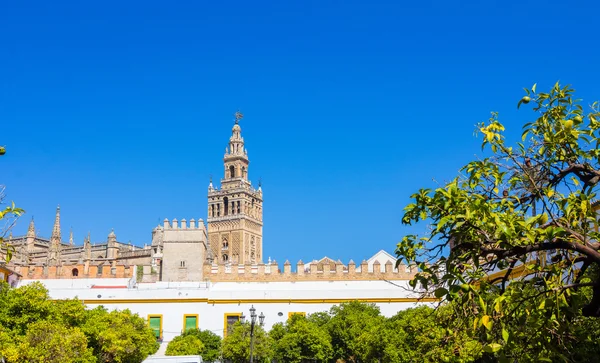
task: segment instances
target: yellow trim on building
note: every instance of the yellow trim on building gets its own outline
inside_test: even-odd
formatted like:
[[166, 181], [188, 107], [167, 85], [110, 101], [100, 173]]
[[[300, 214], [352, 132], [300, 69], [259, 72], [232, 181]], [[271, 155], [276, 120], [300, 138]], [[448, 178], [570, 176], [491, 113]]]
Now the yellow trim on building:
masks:
[[195, 317], [196, 319], [196, 324], [195, 328], [198, 329], [199, 323], [199, 315], [197, 314], [184, 314], [183, 317], [183, 327], [182, 332], [185, 332], [186, 330], [186, 318], [189, 317]]
[[289, 319], [294, 315], [299, 315], [306, 316], [306, 312], [288, 312], [288, 319]]
[[88, 299], [80, 300], [85, 304], [92, 304], [96, 305], [109, 304], [127, 304], [134, 303], [147, 304], [170, 303], [196, 303], [219, 304], [247, 304], [270, 303], [284, 303], [289, 304], [293, 303], [306, 304], [313, 304], [328, 303], [335, 304], [354, 301], [373, 303], [405, 303], [428, 302], [439, 302], [441, 299], [433, 298], [360, 298], [312, 299], [218, 299], [196, 298], [173, 298], [171, 299]]
[[228, 317], [233, 316], [238, 316], [238, 322], [241, 318], [242, 313], [225, 313], [224, 316], [224, 321], [223, 338], [225, 338], [226, 337], [228, 328]]
[[159, 338], [162, 339], [163, 335], [163, 314], [150, 314], [147, 316], [148, 322], [148, 326], [150, 326], [150, 319], [153, 318], [159, 318], [160, 320], [160, 327]]

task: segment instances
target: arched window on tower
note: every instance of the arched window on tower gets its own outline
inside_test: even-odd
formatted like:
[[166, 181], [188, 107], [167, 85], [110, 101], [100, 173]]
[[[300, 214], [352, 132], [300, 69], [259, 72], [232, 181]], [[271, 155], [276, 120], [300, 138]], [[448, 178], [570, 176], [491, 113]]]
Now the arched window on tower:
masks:
[[211, 217], [215, 217], [215, 207], [213, 203], [211, 206]]
[[228, 214], [228, 210], [229, 206], [228, 197], [224, 197], [224, 216], [227, 216]]
[[246, 173], [246, 168], [243, 166], [242, 165], [241, 171], [242, 175], [241, 175], [245, 180], [247, 176]]
[[235, 178], [235, 168], [232, 164], [229, 168], [230, 174], [230, 178]]
[[239, 214], [241, 211], [241, 206], [240, 201], [237, 201], [237, 213]]
[[225, 262], [228, 261], [228, 256], [227, 254], [223, 254], [222, 256], [222, 260]]
[[72, 275], [73, 277], [77, 277], [78, 275], [78, 270], [77, 268], [73, 268], [72, 271]]

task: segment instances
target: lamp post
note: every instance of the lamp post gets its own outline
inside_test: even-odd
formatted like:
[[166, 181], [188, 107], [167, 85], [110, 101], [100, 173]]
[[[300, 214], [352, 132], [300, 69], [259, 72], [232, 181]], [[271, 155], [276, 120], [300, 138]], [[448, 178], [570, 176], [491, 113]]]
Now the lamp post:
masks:
[[[253, 358], [254, 338], [254, 329], [256, 322], [257, 315], [256, 314], [256, 310], [252, 305], [250, 309], [250, 363], [253, 363]], [[261, 311], [261, 313], [258, 317], [260, 326], [262, 327], [264, 323], [265, 316]], [[242, 312], [242, 315], [240, 316], [242, 324], [243, 323], [245, 323], [245, 317]]]

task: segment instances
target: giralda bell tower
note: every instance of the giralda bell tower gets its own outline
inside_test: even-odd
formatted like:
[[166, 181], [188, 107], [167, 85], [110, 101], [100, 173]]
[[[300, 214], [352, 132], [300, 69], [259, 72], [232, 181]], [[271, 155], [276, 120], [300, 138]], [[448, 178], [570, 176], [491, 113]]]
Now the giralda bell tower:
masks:
[[248, 178], [248, 171], [249, 161], [247, 151], [244, 147], [244, 141], [241, 135], [241, 129], [239, 122], [243, 116], [240, 112], [235, 112], [235, 124], [234, 124], [228, 146], [225, 151], [224, 162], [224, 176], [221, 180], [221, 190], [214, 187], [211, 179], [208, 190], [208, 235], [212, 259], [219, 263], [246, 264], [262, 263], [262, 229], [263, 225], [262, 214], [263, 202], [261, 184], [255, 190]]

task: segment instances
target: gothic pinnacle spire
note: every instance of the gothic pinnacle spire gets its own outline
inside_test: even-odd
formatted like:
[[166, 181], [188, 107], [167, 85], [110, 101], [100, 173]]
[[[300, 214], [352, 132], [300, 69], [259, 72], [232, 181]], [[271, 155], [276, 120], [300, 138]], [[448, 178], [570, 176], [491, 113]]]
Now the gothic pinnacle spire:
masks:
[[71, 226], [70, 230], [69, 243], [72, 247], [74, 244], [73, 233], [72, 228]]
[[51, 241], [57, 244], [60, 244], [61, 240], [61, 236], [60, 217], [60, 207], [58, 204], [56, 211], [55, 221], [54, 224], [51, 239]]
[[35, 230], [34, 219], [32, 215], [31, 221], [30, 221], [27, 233], [27, 237], [35, 237]]

